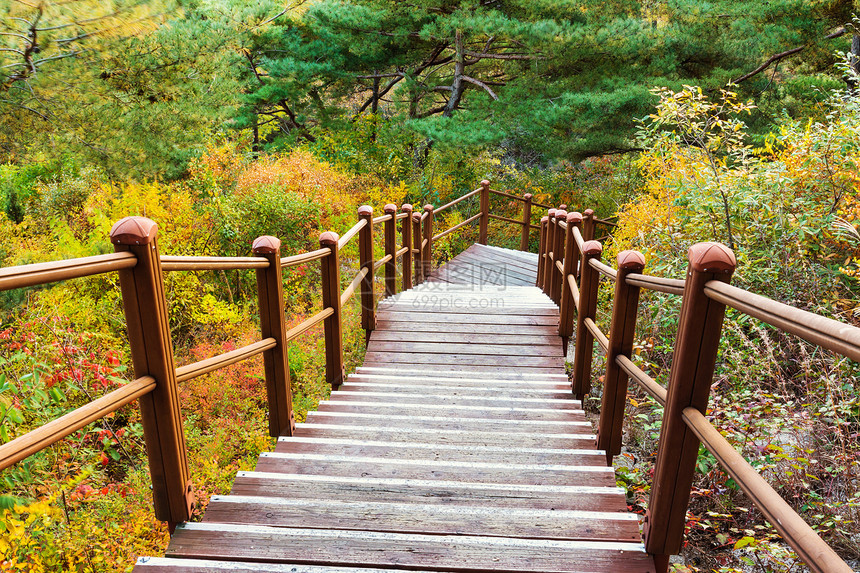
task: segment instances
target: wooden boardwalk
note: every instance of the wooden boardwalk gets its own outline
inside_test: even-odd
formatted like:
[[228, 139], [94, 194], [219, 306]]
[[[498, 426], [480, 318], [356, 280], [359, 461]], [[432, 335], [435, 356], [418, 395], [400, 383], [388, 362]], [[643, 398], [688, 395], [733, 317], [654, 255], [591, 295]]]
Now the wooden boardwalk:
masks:
[[557, 330], [558, 308], [534, 285], [537, 259], [533, 254], [475, 245], [432, 274], [428, 282], [380, 303], [364, 364], [288, 438], [281, 438], [274, 452], [262, 454], [254, 472], [239, 472], [230, 495], [213, 497], [202, 522], [179, 525], [164, 558], [141, 558], [134, 570], [139, 573], [158, 572], [252, 571], [324, 573], [381, 572], [390, 570], [576, 572], [654, 572], [654, 565], [641, 544], [637, 516], [627, 513], [623, 489], [616, 487], [612, 468], [606, 468], [604, 453], [596, 450], [592, 427], [571, 395]]

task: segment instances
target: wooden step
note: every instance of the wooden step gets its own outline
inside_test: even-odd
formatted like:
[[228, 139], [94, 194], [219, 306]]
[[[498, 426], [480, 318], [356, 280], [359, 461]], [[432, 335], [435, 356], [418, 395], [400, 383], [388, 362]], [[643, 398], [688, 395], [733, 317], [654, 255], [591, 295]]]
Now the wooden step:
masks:
[[494, 419], [483, 417], [468, 417], [387, 414], [383, 416], [377, 413], [370, 412], [362, 413], [324, 411], [312, 411], [307, 413], [307, 421], [313, 423], [328, 423], [340, 425], [348, 425], [352, 424], [361, 426], [376, 422], [382, 422], [387, 427], [405, 429], [446, 429], [491, 432], [499, 431], [512, 433], [545, 434], [586, 433], [591, 431], [591, 423], [584, 420], [577, 421], [557, 420], [520, 420]]
[[500, 485], [455, 481], [307, 475], [282, 473], [238, 471], [231, 491], [232, 495], [242, 495], [310, 499], [328, 499], [348, 501], [371, 501], [409, 503], [432, 503], [440, 505], [472, 505], [502, 508], [510, 507], [540, 509], [555, 509], [617, 512], [626, 510], [625, 490], [616, 486], [587, 486], [516, 484]]
[[371, 340], [367, 347], [367, 353], [428, 353], [440, 355], [440, 359], [451, 354], [464, 355], [472, 355], [522, 358], [527, 357], [552, 357], [563, 358], [563, 354], [560, 342], [556, 345], [548, 346], [535, 346], [525, 343], [515, 346], [478, 343], [430, 342], [410, 342], [402, 341], [396, 342]]
[[293, 563], [266, 563], [178, 558], [139, 557], [133, 571], [140, 573], [221, 573], [228, 571], [232, 573], [359, 573], [403, 573], [402, 569], [357, 568], [353, 567], [327, 566], [317, 566]]
[[462, 535], [426, 535], [395, 533], [304, 529], [208, 523], [187, 523], [177, 527], [166, 553], [167, 557], [214, 558], [290, 563], [406, 568], [418, 570], [430, 570], [565, 573], [601, 572], [654, 573], [653, 563], [640, 543], [519, 539]]
[[336, 438], [351, 438], [375, 441], [443, 443], [467, 446], [494, 446], [504, 443], [513, 447], [582, 448], [595, 447], [596, 439], [594, 435], [589, 433], [571, 433], [567, 434], [510, 432], [496, 431], [492, 432], [470, 429], [444, 428], [393, 428], [385, 424], [384, 419], [368, 424], [301, 423], [296, 425], [294, 436]]
[[468, 405], [486, 407], [546, 408], [561, 410], [580, 410], [579, 403], [566, 395], [562, 393], [547, 394], [543, 397], [501, 396], [491, 393], [476, 396], [471, 393], [456, 393], [452, 394], [442, 392], [435, 394], [417, 392], [415, 388], [405, 388], [413, 392], [395, 392], [390, 387], [383, 391], [376, 391], [354, 384], [344, 384], [340, 389], [331, 393], [331, 401], [350, 402], [378, 401], [382, 403], [395, 401], [401, 405], [417, 405], [421, 404], [449, 406]]
[[614, 469], [603, 466], [568, 466], [560, 464], [525, 464], [396, 459], [315, 454], [266, 452], [260, 455], [255, 471], [270, 472], [295, 473], [309, 475], [460, 481], [472, 483], [515, 484], [609, 486], [615, 484]]
[[212, 497], [206, 511], [204, 522], [271, 526], [276, 527], [294, 527], [299, 523], [304, 528], [391, 532], [398, 533], [498, 536], [550, 539], [637, 542], [641, 540], [637, 516], [633, 514], [608, 512], [508, 508], [501, 512], [497, 509], [470, 505], [446, 505], [382, 502], [353, 502], [336, 499], [298, 499], [230, 495]]
[[487, 386], [485, 381], [477, 381], [472, 385], [433, 385], [431, 380], [424, 383], [404, 382], [395, 378], [381, 378], [350, 375], [346, 383], [340, 386], [341, 390], [348, 393], [373, 392], [382, 392], [403, 395], [429, 395], [441, 398], [448, 397], [481, 400], [496, 399], [559, 400], [567, 402], [577, 408], [581, 408], [580, 402], [573, 399], [569, 384], [553, 384], [540, 387], [531, 384], [513, 383], [505, 387], [493, 385]]
[[349, 439], [294, 437], [284, 437], [279, 439], [274, 451], [281, 453], [298, 453], [358, 456], [391, 459], [399, 459], [451, 461], [465, 461], [498, 463], [585, 465], [606, 466], [605, 454], [602, 450], [585, 449], [516, 448], [508, 446], [472, 446], [411, 442], [396, 443], [377, 441]]
[[417, 417], [430, 417], [442, 419], [456, 418], [478, 418], [498, 420], [552, 421], [588, 422], [582, 410], [572, 410], [545, 408], [535, 405], [527, 407], [449, 404], [406, 404], [398, 402], [368, 401], [344, 401], [334, 399], [319, 402], [318, 412], [332, 412], [362, 414], [387, 417], [391, 415]]
[[403, 331], [382, 330], [376, 329], [371, 333], [371, 342], [410, 342], [466, 344], [487, 344], [501, 346], [521, 346], [526, 344], [533, 347], [556, 346], [561, 347], [561, 338], [556, 334], [534, 335], [524, 336], [520, 334], [503, 333], [445, 332], [421, 332], [413, 330]]

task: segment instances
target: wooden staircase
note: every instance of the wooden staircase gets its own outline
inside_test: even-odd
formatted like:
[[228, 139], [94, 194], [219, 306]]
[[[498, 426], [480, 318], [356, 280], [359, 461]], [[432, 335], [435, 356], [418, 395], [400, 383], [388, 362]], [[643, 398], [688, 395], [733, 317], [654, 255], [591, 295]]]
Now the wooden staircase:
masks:
[[429, 281], [378, 304], [377, 326], [370, 338], [365, 363], [288, 437], [280, 439], [274, 452], [262, 454], [254, 472], [239, 472], [230, 495], [213, 497], [202, 522], [179, 525], [164, 558], [139, 558], [135, 573], [231, 571], [334, 573], [421, 570], [428, 571], [655, 572], [654, 562], [642, 546], [637, 516], [627, 513], [624, 491], [618, 487], [578, 402], [572, 399], [557, 329], [558, 309], [535, 285], [537, 256], [529, 253], [475, 245], [430, 275]]

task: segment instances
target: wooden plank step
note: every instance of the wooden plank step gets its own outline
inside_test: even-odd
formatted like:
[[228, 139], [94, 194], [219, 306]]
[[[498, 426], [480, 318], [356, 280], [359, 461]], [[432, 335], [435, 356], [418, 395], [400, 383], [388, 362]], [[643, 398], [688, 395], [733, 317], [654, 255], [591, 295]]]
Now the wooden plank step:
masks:
[[353, 456], [320, 455], [316, 454], [264, 452], [257, 461], [256, 471], [335, 476], [460, 481], [474, 483], [564, 485], [610, 486], [615, 484], [614, 468], [602, 466], [567, 466], [559, 464], [525, 464], [394, 459]]
[[402, 405], [465, 405], [495, 407], [533, 407], [563, 410], [580, 410], [579, 404], [573, 399], [569, 393], [548, 394], [542, 397], [502, 396], [495, 393], [489, 393], [477, 396], [470, 392], [460, 394], [447, 392], [431, 393], [384, 391], [363, 388], [359, 385], [351, 384], [341, 385], [340, 390], [332, 392], [330, 397], [332, 401], [362, 402], [369, 400], [375, 400], [382, 403], [395, 401]]
[[[527, 366], [519, 367], [507, 365], [481, 364], [481, 365], [422, 363], [421, 365], [426, 367], [428, 373], [436, 374], [443, 373], [460, 373], [464, 372], [473, 373], [482, 372], [505, 376], [506, 377], [518, 373], [527, 372], [537, 374], [554, 374], [564, 369], [559, 366]], [[377, 356], [377, 360], [364, 362], [365, 366], [376, 367], [391, 367], [390, 361], [380, 361]], [[397, 361], [398, 365], [407, 363]]]
[[432, 504], [377, 502], [354, 502], [335, 499], [298, 499], [226, 495], [212, 496], [203, 522], [289, 527], [300, 524], [302, 528], [369, 531], [401, 533], [521, 537], [547, 539], [635, 542], [641, 541], [638, 519], [635, 514], [609, 512], [509, 508], [502, 512], [495, 508], [461, 505], [440, 506]]
[[[403, 573], [402, 569], [388, 569], [306, 565], [294, 563], [263, 563], [231, 561], [157, 557], [139, 557], [132, 572], [145, 573], [219, 573], [227, 571], [238, 573], [383, 573]], [[429, 572], [433, 573], [448, 573], [446, 572]]]
[[397, 368], [386, 366], [372, 367], [363, 365], [355, 369], [359, 373], [380, 375], [387, 374], [394, 374], [400, 376], [422, 377], [427, 376], [442, 376], [452, 378], [466, 377], [472, 379], [484, 379], [488, 378], [500, 380], [515, 381], [524, 380], [569, 382], [567, 375], [562, 370], [547, 374], [535, 374], [520, 370], [505, 371], [503, 376], [497, 373], [473, 372], [465, 369], [461, 372], [435, 372], [431, 370], [405, 367]]
[[294, 436], [340, 438], [352, 438], [377, 441], [441, 443], [481, 446], [494, 446], [500, 443], [508, 444], [512, 447], [581, 448], [595, 447], [596, 439], [593, 434], [581, 433], [548, 433], [540, 434], [496, 431], [490, 432], [471, 429], [447, 428], [393, 428], [387, 425], [384, 420], [375, 420], [366, 424], [302, 423], [296, 425]]
[[439, 505], [472, 505], [502, 508], [511, 507], [541, 509], [556, 509], [617, 512], [626, 510], [625, 490], [614, 485], [605, 487], [498, 484], [469, 483], [458, 481], [329, 476], [241, 471], [237, 475], [231, 491], [232, 495], [244, 495], [310, 499], [331, 499], [349, 501], [373, 501], [407, 503], [431, 503]]
[[435, 321], [432, 316], [427, 317], [424, 321], [414, 321], [390, 320], [383, 316], [378, 316], [376, 330], [419, 332], [450, 332], [484, 334], [506, 334], [523, 336], [526, 340], [532, 336], [553, 336], [558, 337], [557, 322], [548, 324], [532, 325], [510, 325], [495, 323], [487, 324], [453, 323], [449, 321], [441, 322]]
[[552, 400], [563, 400], [576, 408], [581, 408], [581, 404], [572, 398], [570, 387], [566, 385], [555, 388], [542, 387], [538, 388], [526, 386], [519, 388], [511, 386], [488, 386], [480, 385], [470, 386], [434, 385], [430, 383], [423, 384], [412, 382], [406, 383], [396, 380], [373, 378], [352, 377], [339, 388], [344, 392], [351, 393], [376, 392], [396, 394], [405, 398], [411, 395], [430, 395], [440, 398], [487, 400], [497, 399]]
[[191, 558], [219, 558], [289, 563], [408, 568], [418, 570], [436, 570], [517, 572], [568, 573], [601, 572], [654, 573], [653, 560], [648, 557], [641, 544], [635, 543], [516, 539], [496, 537], [433, 535], [281, 528], [273, 527], [203, 523], [188, 523], [178, 526], [165, 555]]
[[405, 342], [490, 344], [502, 346], [520, 346], [526, 344], [536, 347], [553, 346], [561, 347], [561, 338], [555, 334], [545, 335], [531, 335], [527, 337], [518, 334], [496, 333], [481, 333], [465, 332], [461, 333], [445, 332], [426, 332], [377, 330], [372, 331], [371, 342]]
[[467, 461], [491, 463], [552, 464], [573, 465], [578, 466], [585, 465], [606, 466], [605, 454], [602, 450], [582, 449], [518, 448], [507, 446], [467, 446], [427, 443], [394, 443], [378, 441], [323, 438], [291, 437], [282, 437], [278, 441], [274, 451], [280, 453], [304, 453], [325, 455], [356, 456], [391, 459], [431, 460], [450, 461]]
[[564, 356], [562, 351], [561, 344], [549, 346], [535, 346], [525, 343], [516, 346], [481, 343], [429, 342], [400, 342], [376, 341], [372, 339], [367, 346], [367, 352], [428, 353], [446, 355], [497, 355], [503, 357], [555, 357], [560, 358]]
[[587, 421], [527, 420], [512, 420], [475, 417], [468, 418], [464, 417], [385, 414], [384, 417], [377, 413], [325, 412], [314, 411], [308, 412], [307, 421], [319, 424], [324, 423], [361, 426], [380, 421], [388, 427], [395, 428], [428, 429], [449, 429], [492, 432], [503, 432], [539, 434], [544, 433], [555, 433], [566, 434], [591, 432], [591, 423]]
[[[507, 316], [503, 314], [476, 313], [467, 317], [471, 324], [488, 324], [500, 326], [502, 331], [509, 325], [532, 326], [543, 326], [558, 327], [558, 317], [557, 312], [553, 315], [515, 315]], [[437, 312], [433, 311], [425, 312], [417, 311], [413, 312], [393, 311], [383, 311], [377, 312], [378, 320], [397, 322], [424, 322], [427, 314], [432, 314], [432, 322], [445, 324], [452, 323], [460, 323], [465, 319], [462, 314], [450, 312]]]
[[483, 366], [495, 368], [502, 366], [514, 368], [523, 368], [530, 367], [563, 369], [564, 359], [560, 356], [551, 357], [547, 356], [520, 356], [438, 354], [415, 352], [388, 352], [366, 352], [365, 357], [366, 363], [392, 363], [442, 365], [465, 366]]
[[465, 251], [447, 263], [445, 267], [457, 268], [472, 267], [475, 276], [488, 279], [488, 283], [499, 279], [503, 281], [514, 279], [526, 285], [534, 285], [536, 280], [536, 268], [531, 264], [511, 258], [490, 261], [476, 254]]
[[329, 400], [319, 402], [318, 412], [331, 412], [365, 414], [375, 417], [382, 416], [386, 419], [391, 415], [415, 417], [431, 417], [436, 419], [461, 418], [481, 418], [487, 420], [565, 421], [578, 422], [588, 422], [583, 411], [543, 408], [535, 406], [524, 407], [475, 405], [435, 404], [406, 404], [398, 402]]

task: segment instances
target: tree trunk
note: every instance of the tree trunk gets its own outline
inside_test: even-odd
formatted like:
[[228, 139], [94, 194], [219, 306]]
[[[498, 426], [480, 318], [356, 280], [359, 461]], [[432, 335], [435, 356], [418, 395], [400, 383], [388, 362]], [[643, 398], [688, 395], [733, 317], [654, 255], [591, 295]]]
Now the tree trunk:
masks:
[[450, 117], [454, 111], [459, 105], [465, 86], [463, 79], [465, 72], [465, 60], [463, 35], [462, 31], [458, 29], [455, 34], [455, 62], [454, 77], [452, 85], [452, 93], [447, 103], [444, 108], [443, 117]]

